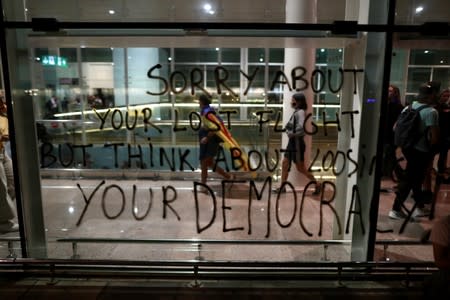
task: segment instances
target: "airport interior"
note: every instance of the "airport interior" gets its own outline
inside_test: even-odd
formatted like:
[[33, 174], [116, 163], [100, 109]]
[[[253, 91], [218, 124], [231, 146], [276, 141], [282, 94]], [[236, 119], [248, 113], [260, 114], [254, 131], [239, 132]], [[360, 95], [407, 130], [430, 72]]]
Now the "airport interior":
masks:
[[[445, 274], [449, 289], [450, 273], [437, 262], [434, 224], [450, 215], [450, 159], [449, 151], [450, 75], [450, 5], [448, 0], [284, 0], [280, 1], [226, 0], [85, 0], [63, 1], [44, 0], [2, 1], [0, 147], [0, 299], [120, 299], [124, 297], [170, 299], [250, 298], [327, 299], [339, 297], [381, 299], [418, 299], [448, 296], [434, 286], [436, 277]], [[426, 159], [406, 159], [407, 151], [394, 141], [395, 125], [402, 111], [425, 99], [429, 100], [427, 127], [419, 139], [425, 143]], [[400, 212], [395, 206], [406, 190]], [[411, 179], [422, 178], [415, 186]]]

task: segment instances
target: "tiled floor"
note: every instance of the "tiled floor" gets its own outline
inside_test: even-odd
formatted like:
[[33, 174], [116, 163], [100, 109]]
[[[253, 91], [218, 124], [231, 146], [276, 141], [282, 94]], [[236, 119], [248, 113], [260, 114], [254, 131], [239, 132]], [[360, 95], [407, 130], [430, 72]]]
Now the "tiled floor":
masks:
[[[47, 251], [50, 258], [70, 258], [72, 254], [72, 245], [57, 240], [68, 237], [87, 238], [142, 239], [183, 239], [226, 240], [225, 244], [203, 244], [200, 249], [196, 243], [173, 244], [161, 243], [93, 243], [79, 244], [77, 251], [81, 258], [98, 259], [162, 260], [181, 259], [276, 261], [319, 261], [324, 259], [325, 251], [323, 245], [247, 244], [233, 243], [229, 241], [248, 240], [279, 241], [294, 240], [332, 240], [333, 213], [328, 209], [323, 209], [323, 220], [322, 235], [318, 237], [320, 202], [318, 197], [306, 191], [301, 217], [304, 227], [314, 235], [308, 236], [300, 225], [299, 208], [302, 196], [302, 187], [297, 192], [297, 208], [292, 200], [292, 192], [285, 194], [276, 202], [276, 194], [272, 194], [270, 207], [266, 198], [257, 201], [255, 194], [249, 202], [249, 182], [235, 183], [229, 190], [226, 186], [226, 196], [223, 202], [220, 180], [210, 180], [210, 186], [215, 192], [215, 202], [211, 195], [199, 194], [195, 201], [192, 180], [167, 181], [106, 179], [105, 181], [89, 179], [43, 179], [42, 184], [45, 221], [48, 245]], [[377, 240], [419, 240], [424, 231], [431, 228], [432, 222], [427, 218], [422, 218], [417, 222], [409, 222], [402, 234], [397, 234], [402, 221], [390, 220], [387, 215], [394, 198], [394, 192], [380, 192], [380, 199]], [[387, 253], [389, 260], [408, 261], [432, 261], [432, 245], [417, 245], [389, 246], [386, 253], [382, 245], [376, 245], [374, 260], [384, 260]], [[326, 251], [326, 258], [332, 261], [350, 261], [351, 245], [329, 245]], [[437, 218], [450, 211], [449, 185], [442, 185], [439, 193], [436, 211]], [[0, 242], [0, 257], [6, 257], [8, 250], [5, 242]], [[395, 183], [384, 179], [381, 187], [391, 189]], [[135, 186], [136, 190], [135, 202], [132, 195]], [[262, 182], [257, 182], [258, 189], [262, 189]], [[154, 197], [150, 197], [150, 186]], [[14, 233], [1, 236], [14, 236]], [[406, 204], [411, 205], [412, 199]]]

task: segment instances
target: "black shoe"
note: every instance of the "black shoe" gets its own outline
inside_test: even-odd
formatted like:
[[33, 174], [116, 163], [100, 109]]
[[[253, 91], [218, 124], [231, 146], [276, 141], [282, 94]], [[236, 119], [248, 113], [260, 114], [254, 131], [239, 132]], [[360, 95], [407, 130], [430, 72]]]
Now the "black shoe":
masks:
[[320, 195], [322, 188], [321, 184], [317, 183], [316, 182], [316, 187], [314, 193], [313, 191], [312, 195]]
[[284, 193], [286, 193], [286, 188], [284, 187], [282, 188], [276, 188], [272, 189], [272, 192], [275, 193], [279, 194]]
[[8, 221], [4, 223], [0, 223], [0, 234], [3, 234], [13, 232], [18, 232], [19, 230], [19, 226], [17, 223], [9, 221]]

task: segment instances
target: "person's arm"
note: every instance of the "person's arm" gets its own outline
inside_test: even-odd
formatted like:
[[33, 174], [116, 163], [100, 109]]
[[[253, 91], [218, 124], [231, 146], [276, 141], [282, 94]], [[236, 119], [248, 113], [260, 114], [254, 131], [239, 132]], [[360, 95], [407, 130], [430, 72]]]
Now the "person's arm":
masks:
[[288, 133], [288, 137], [290, 138], [304, 135], [304, 129], [303, 127], [305, 119], [305, 111], [303, 110], [299, 110], [294, 113], [294, 126], [293, 131]]
[[202, 138], [200, 142], [203, 144], [209, 143], [208, 142], [208, 140], [213, 137], [216, 133], [216, 131], [210, 130], [208, 130], [208, 132], [206, 136]]
[[439, 135], [440, 133], [439, 126], [431, 126], [429, 129], [429, 138], [431, 146], [437, 145], [439, 141]]

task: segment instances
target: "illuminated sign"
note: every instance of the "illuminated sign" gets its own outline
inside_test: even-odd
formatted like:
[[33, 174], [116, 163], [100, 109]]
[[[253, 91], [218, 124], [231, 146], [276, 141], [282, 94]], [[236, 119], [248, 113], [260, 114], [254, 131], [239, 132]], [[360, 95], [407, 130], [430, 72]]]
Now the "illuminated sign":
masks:
[[57, 56], [47, 55], [41, 57], [41, 62], [43, 66], [50, 66], [67, 67], [67, 59], [63, 57]]

